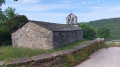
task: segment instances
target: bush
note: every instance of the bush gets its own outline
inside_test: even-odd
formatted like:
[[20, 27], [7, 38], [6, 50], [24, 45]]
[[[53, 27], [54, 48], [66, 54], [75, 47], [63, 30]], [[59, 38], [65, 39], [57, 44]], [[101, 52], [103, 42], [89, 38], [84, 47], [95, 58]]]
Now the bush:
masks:
[[79, 23], [79, 27], [83, 29], [83, 38], [87, 39], [91, 39], [95, 38], [96, 34], [95, 36], [95, 29], [91, 26], [87, 24], [89, 23]]
[[73, 53], [67, 55], [63, 62], [63, 67], [72, 67], [81, 63], [87, 59], [88, 59], [90, 55], [99, 49], [106, 47], [105, 46], [105, 44], [102, 40], [101, 42], [97, 42], [90, 45], [80, 50], [75, 52], [76, 53], [71, 54]]
[[97, 31], [97, 37], [104, 38], [106, 39], [110, 37], [110, 30], [104, 27], [100, 28], [98, 28]]
[[16, 16], [12, 18], [6, 22], [2, 23], [0, 23], [0, 46], [1, 46], [7, 42], [10, 42], [11, 45], [11, 33], [15, 31], [29, 21], [28, 20], [26, 17], [27, 16], [21, 15], [17, 15], [19, 16]]

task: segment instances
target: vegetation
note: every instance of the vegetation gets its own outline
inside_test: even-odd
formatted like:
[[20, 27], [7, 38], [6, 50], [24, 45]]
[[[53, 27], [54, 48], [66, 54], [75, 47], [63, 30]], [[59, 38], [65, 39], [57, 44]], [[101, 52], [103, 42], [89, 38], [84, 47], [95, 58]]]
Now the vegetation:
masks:
[[84, 33], [83, 34], [83, 38], [88, 39], [96, 38], [95, 37], [95, 29], [87, 23], [79, 23], [79, 27], [82, 28]]
[[2, 4], [5, 4], [5, 0], [0, 0], [0, 6], [2, 6]]
[[89, 25], [93, 26], [96, 30], [97, 29], [102, 27], [106, 28], [110, 30], [110, 35], [112, 36], [108, 38], [111, 39], [120, 39], [120, 34], [119, 36], [120, 32], [120, 18], [113, 18], [109, 19], [105, 19], [93, 21], [89, 22]]
[[109, 38], [110, 36], [110, 30], [104, 27], [100, 28], [98, 28], [97, 31], [97, 37], [102, 38]]
[[[5, 4], [6, 0], [0, 0], [0, 12], [3, 12], [1, 11], [2, 9], [1, 8], [2, 4]], [[15, 0], [13, 1], [17, 1], [19, 0]]]
[[20, 15], [18, 16], [16, 16], [6, 22], [2, 23], [0, 23], [0, 46], [8, 44], [11, 44], [11, 33], [13, 32], [22, 26], [29, 21], [28, 20], [26, 17], [27, 16]]
[[74, 48], [83, 44], [91, 42], [92, 41], [84, 40], [86, 41], [76, 42], [75, 42], [71, 44], [64, 46], [63, 47], [50, 50], [41, 50], [33, 49], [35, 50], [26, 48], [20, 48], [9, 46], [4, 46], [0, 47], [0, 62], [2, 60], [6, 60], [18, 58], [25, 57], [29, 57], [42, 54], [49, 53], [50, 53], [54, 52], [52, 53], [65, 50]]
[[[6, 1], [4, 0], [0, 0], [0, 5], [1, 7], [3, 3], [4, 5]], [[15, 0], [13, 1], [17, 1], [19, 0]]]
[[[0, 9], [0, 61], [6, 60], [19, 58], [24, 57], [29, 57], [42, 54], [48, 53], [52, 53], [65, 50], [75, 48], [83, 44], [90, 42], [90, 41], [74, 42], [71, 44], [64, 46], [63, 47], [49, 50], [45, 50], [35, 49], [24, 48], [12, 47], [11, 45], [7, 46], [5, 45], [11, 44], [11, 33], [15, 31], [29, 21], [28, 20], [26, 17], [27, 16], [20, 15], [22, 16], [18, 15], [18, 17], [16, 13], [15, 14], [15, 9], [11, 7], [8, 7], [5, 11], [1, 11], [1, 8]], [[98, 49], [104, 47], [104, 44], [100, 45], [102, 44], [94, 44], [82, 50], [75, 53], [74, 55], [70, 54], [67, 55], [66, 59], [64, 59], [64, 63], [65, 61], [64, 65], [63, 63], [64, 67], [68, 67], [78, 64], [76, 63], [80, 63], [88, 58], [89, 55]], [[104, 31], [103, 28], [101, 28], [103, 24], [97, 28], [97, 26], [96, 28], [94, 25], [94, 24], [83, 23], [79, 23], [79, 26], [83, 29], [84, 33], [84, 38], [87, 39], [91, 39], [96, 37], [96, 31], [98, 37], [105, 37], [105, 38], [109, 37], [109, 29], [112, 29], [110, 28], [104, 28]], [[5, 4], [5, 0], [0, 0], [0, 7], [3, 5], [1, 4]], [[95, 32], [94, 26], [95, 28], [97, 29], [97, 31], [96, 30]], [[104, 35], [100, 35], [101, 33], [103, 34], [104, 32]], [[109, 24], [109, 25], [113, 25], [111, 24], [113, 23]], [[13, 0], [16, 1], [18, 0]], [[91, 23], [93, 23], [92, 21]], [[105, 25], [104, 27], [106, 27]], [[114, 25], [113, 26], [114, 28]], [[92, 28], [93, 25], [94, 27], [93, 26]]]
[[96, 43], [96, 44], [91, 45], [85, 48], [84, 49], [73, 54], [68, 54], [66, 58], [65, 60], [64, 58], [64, 62], [63, 67], [72, 67], [82, 62], [88, 58], [89, 58], [89, 54], [90, 55], [94, 52], [101, 48], [105, 47], [105, 43], [101, 43], [101, 44]]
[[3, 11], [0, 11], [0, 23], [6, 22], [7, 21], [18, 14], [15, 13], [15, 9], [11, 7], [8, 7], [5, 11], [1, 12]]
[[106, 41], [107, 47], [120, 47], [120, 40], [114, 40], [112, 41]]
[[[0, 46], [8, 44], [11, 44], [11, 33], [15, 30], [19, 28], [20, 26], [25, 25], [23, 24], [29, 20], [24, 16], [17, 16], [16, 12], [15, 14], [15, 9], [11, 7], [9, 7], [5, 10], [3, 11], [0, 10]], [[6, 3], [5, 2], [5, 0], [0, 0], [0, 4]], [[2, 6], [1, 4], [0, 6]]]
[[105, 38], [106, 39], [110, 38], [110, 30], [109, 29], [105, 27], [101, 27], [96, 29], [93, 27], [88, 24], [90, 23], [79, 23], [79, 27], [83, 29], [83, 38], [86, 39], [100, 38]]
[[111, 43], [106, 46], [110, 47], [114, 47], [118, 46], [114, 43]]

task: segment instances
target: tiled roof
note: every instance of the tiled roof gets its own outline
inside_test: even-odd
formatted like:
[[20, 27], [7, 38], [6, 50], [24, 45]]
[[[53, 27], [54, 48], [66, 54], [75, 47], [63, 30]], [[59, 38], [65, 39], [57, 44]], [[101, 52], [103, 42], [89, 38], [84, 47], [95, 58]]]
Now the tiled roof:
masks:
[[82, 30], [78, 27], [73, 25], [62, 24], [52, 23], [40, 21], [29, 21], [43, 27], [49, 30], [54, 31], [69, 31], [78, 30]]

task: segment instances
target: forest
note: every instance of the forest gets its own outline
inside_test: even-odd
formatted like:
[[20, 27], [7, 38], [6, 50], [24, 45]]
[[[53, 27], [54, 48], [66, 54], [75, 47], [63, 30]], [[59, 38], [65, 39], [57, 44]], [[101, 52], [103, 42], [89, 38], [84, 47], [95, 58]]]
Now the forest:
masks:
[[89, 24], [89, 25], [95, 27], [93, 28], [97, 29], [102, 27], [107, 28], [110, 30], [110, 35], [111, 35], [109, 39], [113, 40], [114, 39], [120, 39], [120, 18], [111, 18], [109, 19], [103, 19], [94, 21], [90, 21]]

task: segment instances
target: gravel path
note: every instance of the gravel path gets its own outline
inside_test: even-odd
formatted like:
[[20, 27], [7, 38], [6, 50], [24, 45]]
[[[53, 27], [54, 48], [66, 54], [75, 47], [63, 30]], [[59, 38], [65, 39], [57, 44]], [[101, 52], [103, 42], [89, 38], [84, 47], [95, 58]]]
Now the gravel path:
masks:
[[80, 64], [81, 65], [75, 66], [78, 67], [120, 67], [120, 47], [111, 47], [107, 48], [101, 49], [96, 52], [89, 57], [91, 58], [87, 60]]

